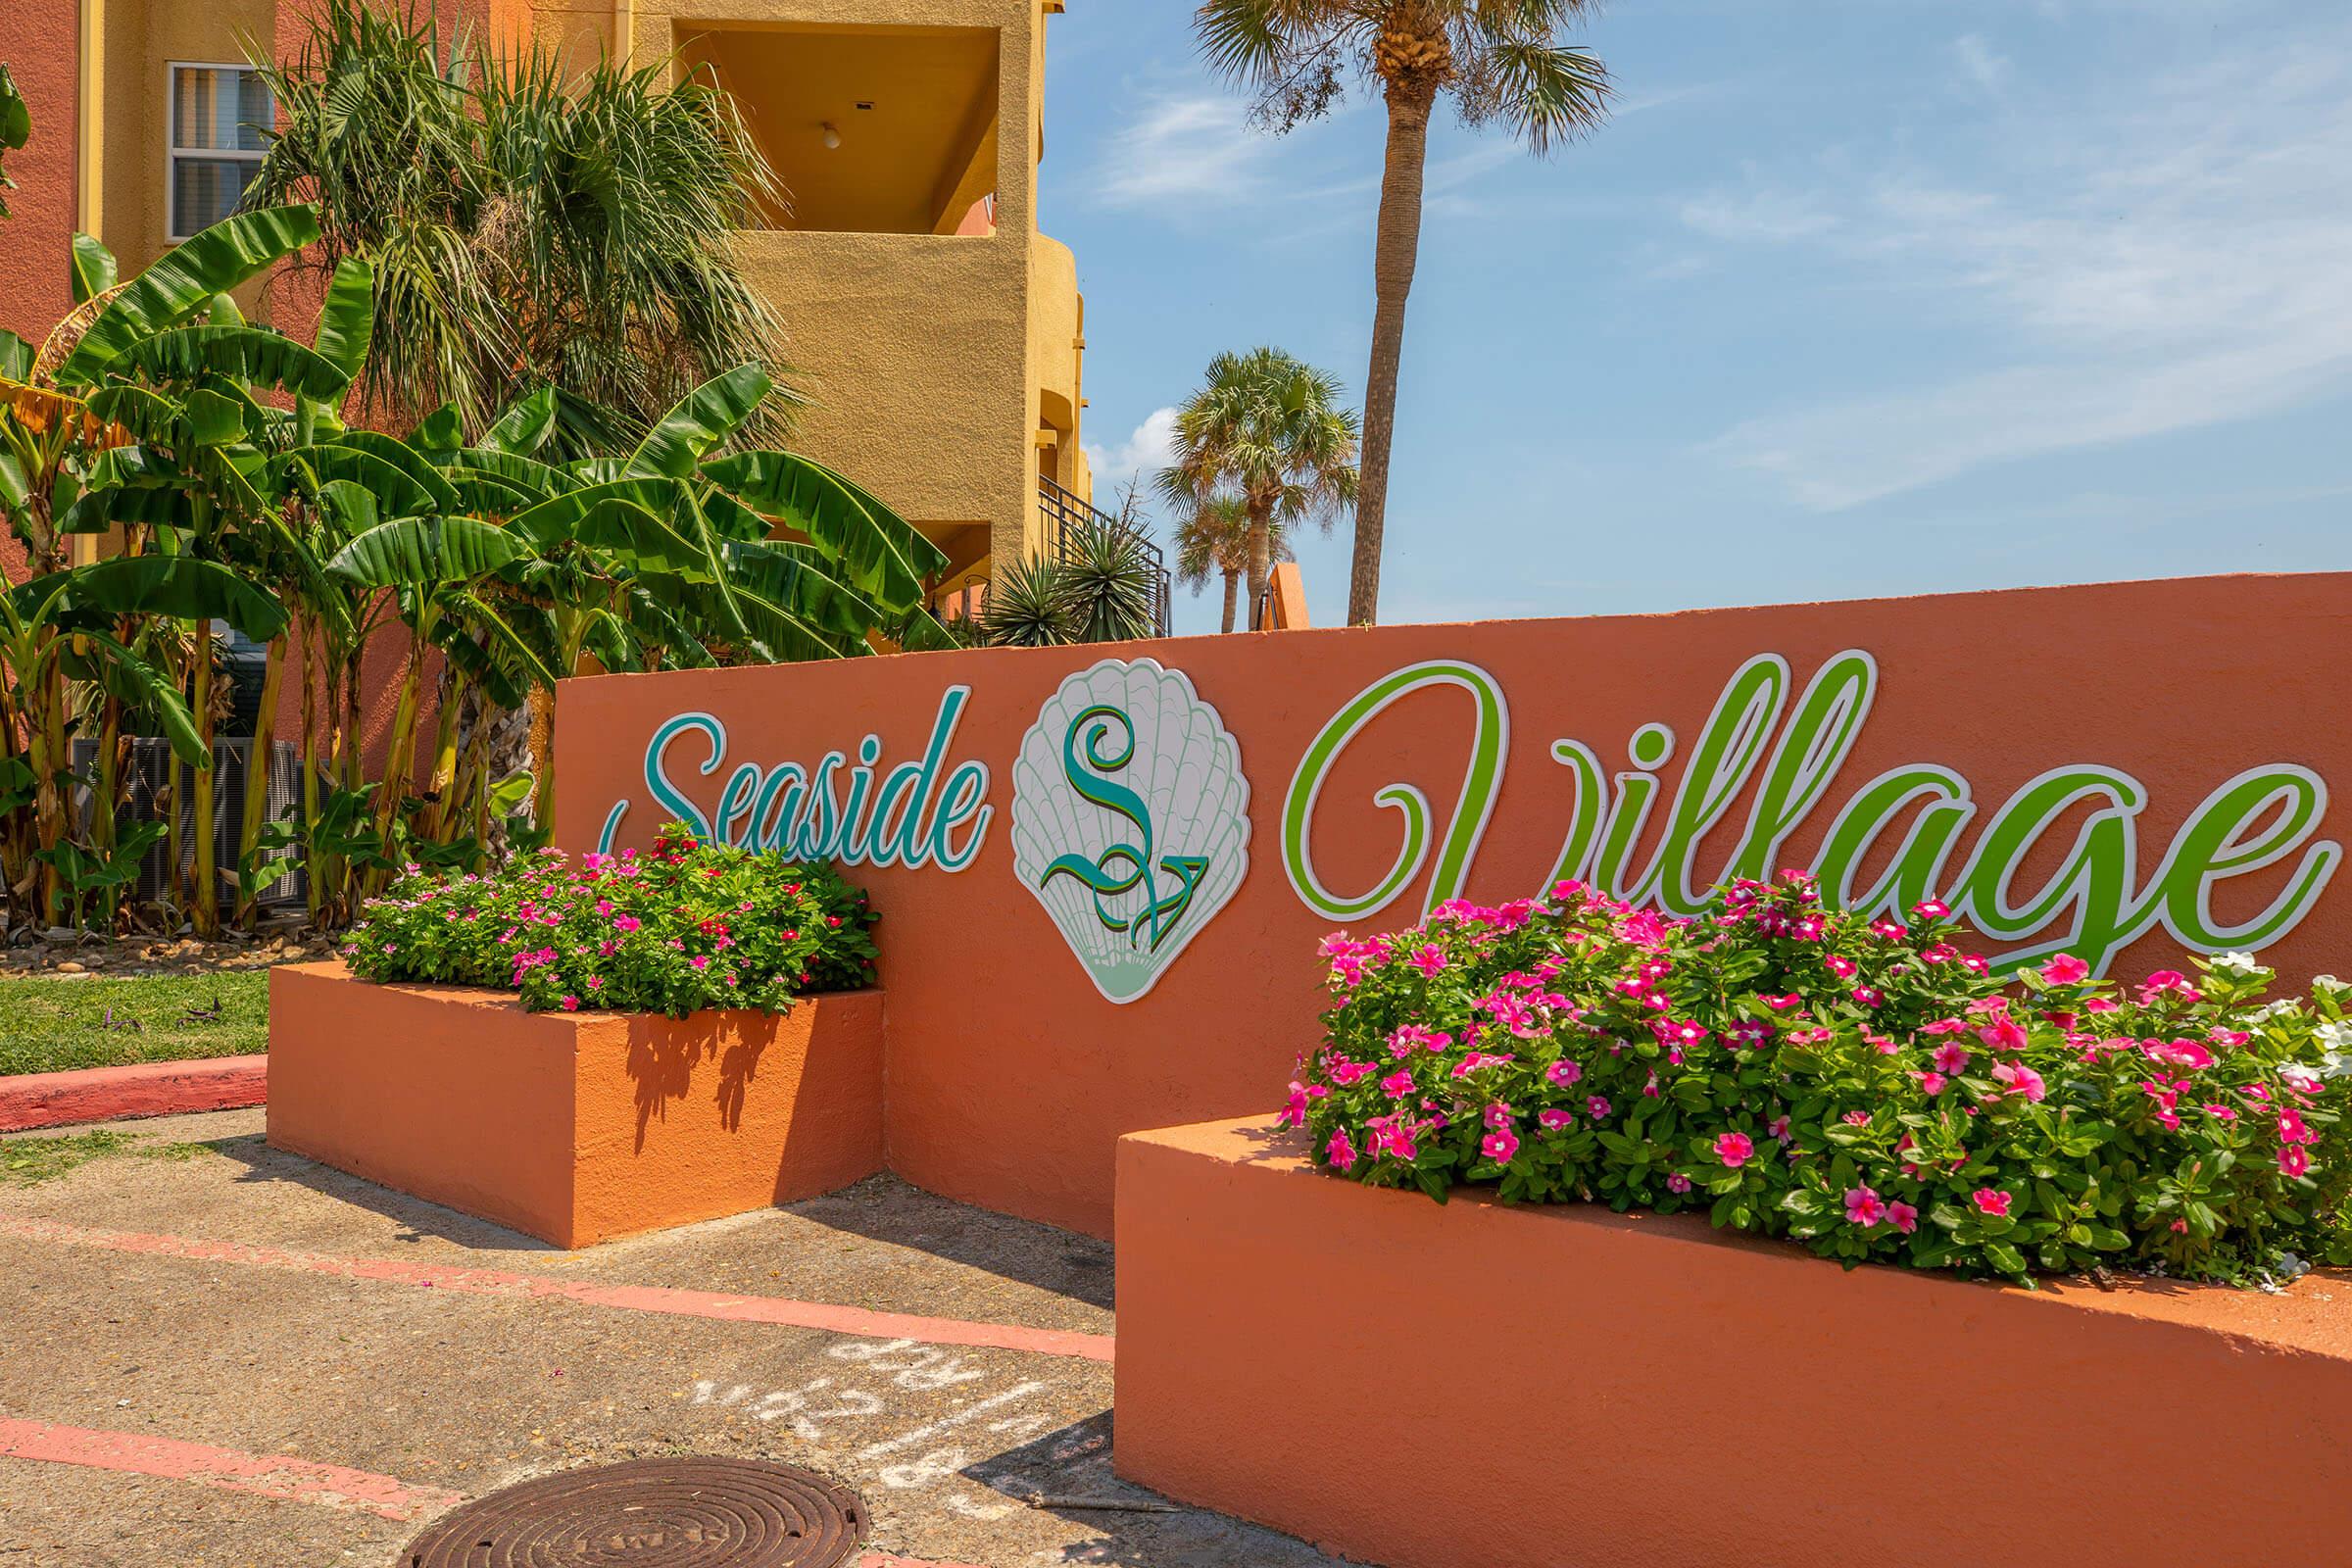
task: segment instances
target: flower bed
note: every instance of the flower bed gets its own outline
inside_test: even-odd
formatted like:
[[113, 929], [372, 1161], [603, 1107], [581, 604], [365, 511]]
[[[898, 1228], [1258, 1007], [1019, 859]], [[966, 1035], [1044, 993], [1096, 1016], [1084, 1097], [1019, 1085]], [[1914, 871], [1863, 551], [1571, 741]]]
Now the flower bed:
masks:
[[829, 869], [698, 842], [673, 824], [649, 854], [517, 857], [493, 872], [439, 881], [413, 871], [366, 908], [339, 964], [285, 966], [271, 972], [270, 1140], [273, 1145], [569, 1248], [828, 1192], [882, 1169], [882, 1011], [867, 898]]
[[[1831, 1269], [1794, 1248], [1708, 1227], [1700, 1214], [1613, 1213], [1598, 1204], [1503, 1204], [1476, 1186], [1443, 1208], [1414, 1194], [1332, 1180], [1309, 1161], [1303, 1133], [1275, 1131], [1263, 1117], [1129, 1134], [1118, 1146], [1117, 1473], [1178, 1500], [1236, 1513], [1298, 1535], [1339, 1555], [1402, 1568], [1732, 1563], [1769, 1568], [1872, 1568], [1884, 1564], [2129, 1568], [2340, 1562], [2352, 1520], [2352, 1454], [2337, 1435], [2352, 1389], [2352, 1298], [2343, 1276], [2319, 1270], [2276, 1294], [2165, 1280], [2057, 1281], [2034, 1292], [1922, 1269]], [[2158, 1481], [2193, 1466], [2196, 1499], [2167, 1505]]]
[[794, 863], [729, 846], [701, 843], [673, 822], [649, 854], [585, 855], [576, 866], [555, 850], [515, 857], [490, 872], [440, 880], [414, 867], [365, 909], [342, 951], [353, 971], [368, 980], [491, 986], [517, 991], [526, 1009], [652, 1011], [679, 1018], [706, 1007], [785, 1010], [802, 992], [856, 989], [872, 984], [875, 955], [867, 898], [826, 865]]
[[470, 987], [379, 984], [353, 977], [340, 962], [272, 969], [268, 1134], [270, 1145], [567, 1248], [753, 1209], [839, 1189], [883, 1168], [883, 993], [877, 990], [806, 996], [786, 1014], [747, 1008], [698, 1011], [681, 1020], [653, 1013], [528, 1011], [511, 995]]
[[1811, 880], [1790, 871], [1777, 885], [1735, 884], [1712, 913], [1684, 921], [1627, 908], [1573, 883], [1494, 908], [1453, 902], [1408, 932], [1325, 942], [1334, 995], [1326, 1043], [1294, 1083], [1285, 1121], [1308, 1128], [1319, 1164], [1365, 1184], [1415, 1186], [1441, 1200], [1457, 1181], [1494, 1183], [1502, 1200], [1597, 1200], [1616, 1208], [1703, 1209], [1717, 1226], [1791, 1238], [1849, 1264], [1874, 1259], [2014, 1278], [2115, 1264], [2205, 1279], [2241, 1280], [2352, 1258], [2343, 1214], [2352, 1168], [2343, 1117], [2352, 1054], [2343, 985], [2322, 978], [2309, 1002], [2262, 1002], [2270, 972], [2238, 954], [2118, 987], [2062, 955], [2018, 972], [2013, 989], [1955, 944], [1944, 908], [1923, 904], [1910, 923], [1861, 921], [1822, 907]]

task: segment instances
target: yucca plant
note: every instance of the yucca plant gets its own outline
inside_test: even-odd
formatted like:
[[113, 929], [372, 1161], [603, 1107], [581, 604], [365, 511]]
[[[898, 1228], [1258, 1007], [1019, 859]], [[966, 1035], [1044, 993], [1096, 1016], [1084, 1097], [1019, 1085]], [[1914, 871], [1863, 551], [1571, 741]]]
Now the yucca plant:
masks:
[[1078, 622], [1075, 642], [1096, 643], [1144, 639], [1156, 634], [1156, 574], [1141, 528], [1131, 522], [1090, 520], [1072, 531], [1058, 564], [1062, 591]]
[[1047, 557], [1020, 560], [1000, 568], [990, 580], [979, 625], [987, 645], [995, 647], [1052, 647], [1078, 642], [1084, 614], [1071, 597], [1059, 564]]

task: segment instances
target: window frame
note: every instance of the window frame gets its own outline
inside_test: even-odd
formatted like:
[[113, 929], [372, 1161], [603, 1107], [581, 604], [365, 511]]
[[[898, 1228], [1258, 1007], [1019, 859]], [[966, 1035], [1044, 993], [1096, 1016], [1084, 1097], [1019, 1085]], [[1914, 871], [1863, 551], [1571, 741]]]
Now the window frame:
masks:
[[[182, 243], [197, 231], [180, 231], [176, 198], [176, 169], [182, 158], [258, 164], [266, 155], [267, 149], [249, 151], [235, 148], [182, 148], [177, 142], [177, 74], [181, 70], [258, 74], [252, 63], [195, 60], [166, 60], [166, 121], [164, 189], [166, 243]], [[274, 121], [274, 96], [270, 107]]]

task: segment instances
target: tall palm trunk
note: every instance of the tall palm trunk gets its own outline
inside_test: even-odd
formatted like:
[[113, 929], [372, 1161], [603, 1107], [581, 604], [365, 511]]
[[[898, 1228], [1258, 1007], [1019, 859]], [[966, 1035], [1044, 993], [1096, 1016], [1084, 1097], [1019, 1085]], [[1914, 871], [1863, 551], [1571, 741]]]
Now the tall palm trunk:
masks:
[[1377, 229], [1374, 275], [1376, 298], [1366, 400], [1348, 616], [1349, 624], [1371, 624], [1376, 620], [1385, 522], [1385, 509], [1406, 306], [1417, 264], [1428, 128], [1435, 87], [1390, 85], [1389, 129]]
[[1245, 613], [1246, 625], [1252, 630], [1259, 629], [1260, 611], [1271, 569], [1271, 521], [1272, 499], [1252, 497], [1249, 503], [1249, 523], [1247, 537], [1248, 597]]
[[1236, 624], [1239, 572], [1227, 568], [1223, 573], [1223, 611], [1221, 631], [1228, 634], [1233, 632]]

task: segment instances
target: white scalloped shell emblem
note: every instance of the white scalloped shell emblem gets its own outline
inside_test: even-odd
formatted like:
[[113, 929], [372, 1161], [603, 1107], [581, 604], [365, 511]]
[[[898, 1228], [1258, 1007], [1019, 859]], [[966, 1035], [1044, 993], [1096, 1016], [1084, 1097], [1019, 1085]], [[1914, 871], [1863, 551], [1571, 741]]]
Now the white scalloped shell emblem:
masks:
[[1011, 824], [1015, 873], [1040, 902], [1103, 997], [1121, 1004], [1141, 998], [1240, 887], [1248, 867], [1249, 792], [1238, 742], [1185, 675], [1150, 660], [1107, 660], [1064, 679], [1024, 737], [1013, 766]]

